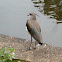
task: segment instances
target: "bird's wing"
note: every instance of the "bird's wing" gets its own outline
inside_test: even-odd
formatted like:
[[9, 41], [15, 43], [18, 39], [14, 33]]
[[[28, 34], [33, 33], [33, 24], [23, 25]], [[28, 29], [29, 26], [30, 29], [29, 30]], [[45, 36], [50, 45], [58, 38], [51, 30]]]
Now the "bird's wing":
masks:
[[38, 22], [36, 21], [30, 21], [28, 20], [26, 24], [28, 30], [31, 35], [33, 35], [35, 33], [40, 33], [41, 31], [41, 29]]
[[41, 29], [39, 24], [38, 21], [34, 21], [33, 24], [34, 28], [39, 32], [41, 32]]
[[37, 43], [41, 43], [42, 38], [41, 33], [41, 29], [38, 22], [36, 21], [34, 22], [33, 20], [32, 22], [28, 20], [26, 24], [28, 31], [35, 40], [39, 42]]

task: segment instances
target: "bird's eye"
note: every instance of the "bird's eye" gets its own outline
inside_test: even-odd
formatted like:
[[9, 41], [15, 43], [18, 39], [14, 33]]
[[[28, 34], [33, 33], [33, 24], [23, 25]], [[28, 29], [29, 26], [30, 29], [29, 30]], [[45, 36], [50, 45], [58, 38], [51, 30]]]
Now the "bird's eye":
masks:
[[30, 15], [32, 15], [31, 12]]

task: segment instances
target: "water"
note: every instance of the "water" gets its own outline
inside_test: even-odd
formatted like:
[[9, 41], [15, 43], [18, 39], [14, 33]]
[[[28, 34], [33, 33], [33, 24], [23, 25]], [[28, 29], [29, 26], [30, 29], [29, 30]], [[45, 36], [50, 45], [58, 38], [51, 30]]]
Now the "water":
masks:
[[[35, 12], [38, 16], [39, 14], [39, 18], [37, 15], [37, 19], [41, 27], [42, 33], [42, 35], [44, 42], [49, 44], [57, 46], [62, 47], [62, 24], [59, 24], [55, 23], [59, 20], [60, 22], [62, 20], [61, 16], [58, 16], [58, 14], [55, 18], [55, 16], [52, 17], [52, 14], [50, 13], [53, 13], [53, 15], [56, 15], [56, 14], [52, 12], [54, 11], [44, 10], [49, 8], [50, 9], [48, 6], [46, 7], [43, 6], [46, 4], [43, 0], [42, 3], [43, 4], [38, 3], [36, 4], [41, 6], [36, 8], [37, 7], [33, 7], [36, 5], [32, 2], [36, 2], [38, 0], [32, 1], [34, 0], [27, 0], [29, 1], [25, 0], [0, 0], [0, 34], [4, 34], [12, 36], [21, 38], [28, 39], [30, 40], [30, 36], [26, 30], [25, 27], [26, 26], [26, 22], [28, 18], [27, 14], [30, 12]], [[55, 7], [55, 5], [53, 6], [49, 5], [52, 7]], [[60, 6], [61, 10], [62, 10], [62, 9]], [[57, 10], [56, 12], [58, 13]], [[47, 0], [49, 1], [51, 0]], [[61, 2], [60, 3], [61, 5]], [[60, 12], [61, 14], [61, 11]]]
[[33, 4], [34, 2], [34, 7], [37, 7], [39, 9], [37, 10], [46, 15], [50, 15], [50, 18], [57, 19], [55, 20], [62, 21], [62, 0], [47, 0], [49, 1], [45, 0], [32, 0]]

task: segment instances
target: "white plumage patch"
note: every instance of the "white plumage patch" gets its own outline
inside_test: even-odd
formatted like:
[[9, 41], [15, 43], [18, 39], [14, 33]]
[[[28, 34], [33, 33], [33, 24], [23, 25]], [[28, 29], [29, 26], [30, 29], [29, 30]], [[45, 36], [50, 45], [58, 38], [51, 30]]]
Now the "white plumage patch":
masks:
[[26, 31], [31, 35], [28, 30], [26, 26]]
[[27, 28], [26, 26], [26, 31], [28, 31]]

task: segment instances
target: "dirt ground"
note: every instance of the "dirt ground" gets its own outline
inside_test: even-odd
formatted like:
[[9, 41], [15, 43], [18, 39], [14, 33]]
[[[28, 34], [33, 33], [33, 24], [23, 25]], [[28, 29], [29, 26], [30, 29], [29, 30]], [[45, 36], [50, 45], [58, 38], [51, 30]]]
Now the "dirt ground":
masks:
[[32, 62], [62, 62], [62, 48], [53, 46], [47, 44], [39, 45], [36, 46], [36, 49], [34, 49], [35, 47], [34, 43], [35, 45], [34, 41], [31, 45], [31, 50], [28, 50], [30, 46], [30, 41], [25, 39], [12, 37], [10, 36], [5, 35], [1, 34], [0, 35], [0, 48], [5, 48], [6, 47], [7, 48], [9, 46], [13, 48], [14, 50], [15, 48], [15, 58], [18, 59], [24, 60]]

